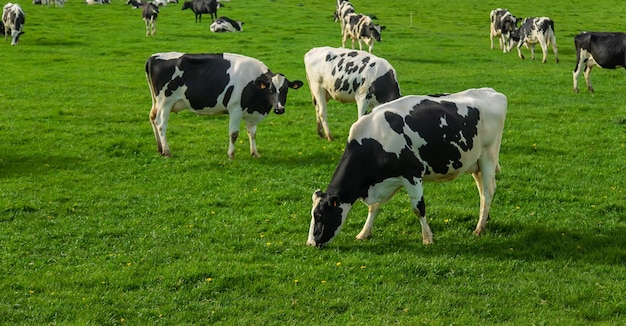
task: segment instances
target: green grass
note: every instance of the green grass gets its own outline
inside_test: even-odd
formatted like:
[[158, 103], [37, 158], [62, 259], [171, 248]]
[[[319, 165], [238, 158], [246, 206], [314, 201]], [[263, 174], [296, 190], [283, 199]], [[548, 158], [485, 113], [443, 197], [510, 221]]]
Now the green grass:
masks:
[[403, 95], [454, 92], [473, 87], [491, 86], [509, 97], [509, 107], [500, 158], [502, 167], [487, 233], [480, 238], [471, 235], [478, 218], [478, 195], [471, 177], [426, 187], [427, 214], [435, 236], [435, 245], [423, 246], [418, 222], [403, 191], [382, 208], [370, 241], [354, 241], [365, 219], [366, 205], [355, 205], [341, 234], [324, 251], [305, 246], [310, 218], [311, 192], [328, 184], [356, 116], [356, 105], [330, 102], [329, 119], [335, 142], [318, 139], [308, 86], [290, 93], [285, 115], [269, 115], [258, 127], [257, 143], [262, 158], [250, 158], [245, 134], [238, 140], [235, 161], [227, 160], [227, 116], [199, 117], [184, 111], [170, 119], [168, 138], [173, 158], [159, 157], [148, 118], [150, 96], [143, 71], [146, 58], [154, 52], [236, 52], [261, 59], [274, 71], [305, 81], [302, 57], [312, 46], [340, 46], [339, 24], [332, 21], [334, 1], [234, 0], [218, 13], [245, 22], [243, 34], [209, 34], [209, 19], [195, 25], [193, 14], [174, 5], [161, 9], [155, 38], [146, 38], [139, 12], [117, 0], [112, 5], [88, 6], [74, 0], [62, 8], [46, 8], [20, 0], [28, 18], [19, 46], [0, 41], [0, 244], [0, 324], [266, 324], [539, 325], [617, 325], [626, 323], [626, 113], [625, 74], [619, 70], [593, 70], [595, 93], [572, 93], [573, 36], [583, 30], [622, 30], [626, 11], [619, 1], [596, 1], [592, 6], [579, 1], [513, 1], [505, 5], [517, 16], [549, 16], [554, 19], [561, 63], [555, 65], [552, 53], [545, 64], [516, 56], [489, 49], [488, 12], [502, 3], [455, 1], [353, 1], [358, 12], [375, 14], [387, 28], [373, 50], [396, 67]]

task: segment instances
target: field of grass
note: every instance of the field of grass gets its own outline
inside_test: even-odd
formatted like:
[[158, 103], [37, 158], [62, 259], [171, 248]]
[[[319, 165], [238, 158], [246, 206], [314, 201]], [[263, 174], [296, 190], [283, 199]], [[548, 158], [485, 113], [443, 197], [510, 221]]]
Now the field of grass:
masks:
[[[451, 183], [425, 185], [427, 214], [435, 236], [435, 245], [422, 246], [419, 224], [403, 191], [382, 208], [370, 241], [354, 240], [366, 218], [366, 205], [356, 204], [339, 236], [323, 250], [306, 246], [313, 190], [326, 188], [344, 147], [350, 125], [356, 118], [356, 105], [330, 102], [329, 119], [335, 142], [328, 142], [317, 137], [314, 112], [301, 58], [312, 46], [341, 46], [339, 24], [332, 21], [334, 0], [232, 0], [218, 13], [245, 22], [243, 34], [210, 34], [208, 15], [200, 25], [178, 3], [161, 9], [155, 37], [147, 38], [140, 12], [118, 0], [109, 5], [90, 6], [71, 0], [62, 8], [41, 7], [19, 0], [26, 13], [26, 28], [18, 47], [0, 41], [0, 250], [0, 324], [121, 324], [362, 325], [366, 324], [445, 325], [509, 324], [514, 325], [618, 325], [626, 323], [626, 75], [623, 70], [593, 70], [595, 93], [587, 93], [581, 76], [581, 94], [572, 92], [573, 36], [584, 30], [624, 31], [625, 9], [621, 1], [510, 1], [506, 4], [490, 1], [353, 1], [358, 12], [377, 15], [377, 22], [387, 27], [373, 51], [396, 67], [403, 95], [454, 92], [473, 87], [492, 87], [508, 96], [509, 106], [500, 158], [502, 170], [485, 236], [471, 235], [478, 218], [479, 198], [472, 178], [467, 175]], [[269, 115], [258, 127], [257, 142], [261, 159], [249, 157], [247, 137], [242, 132], [234, 161], [227, 160], [228, 116], [201, 117], [185, 112], [171, 117], [167, 136], [173, 158], [159, 157], [148, 117], [151, 104], [143, 66], [150, 54], [163, 51], [240, 53], [260, 59], [274, 71], [305, 82], [304, 89], [290, 91], [285, 115]], [[548, 15], [554, 20], [561, 62], [556, 64], [550, 51], [547, 64], [516, 56], [489, 49], [489, 10], [505, 6], [519, 17]]]

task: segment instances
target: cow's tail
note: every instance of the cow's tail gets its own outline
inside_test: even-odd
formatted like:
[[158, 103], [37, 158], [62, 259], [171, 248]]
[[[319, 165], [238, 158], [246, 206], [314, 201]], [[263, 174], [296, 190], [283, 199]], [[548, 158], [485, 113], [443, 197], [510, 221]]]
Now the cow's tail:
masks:
[[151, 74], [152, 68], [153, 57], [151, 57], [146, 61], [145, 70], [146, 76], [150, 91], [151, 95], [152, 105], [150, 115], [151, 122], [153, 120], [156, 114], [156, 98], [154, 81]]

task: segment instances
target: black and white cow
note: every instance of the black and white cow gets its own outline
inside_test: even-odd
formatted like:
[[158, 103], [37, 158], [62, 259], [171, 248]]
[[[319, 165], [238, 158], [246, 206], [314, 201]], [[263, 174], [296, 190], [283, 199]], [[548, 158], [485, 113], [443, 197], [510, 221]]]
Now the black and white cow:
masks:
[[19, 4], [15, 4], [9, 2], [3, 7], [2, 20], [2, 28], [4, 31], [4, 37], [6, 42], [10, 34], [12, 40], [10, 45], [17, 45], [19, 41], [20, 36], [24, 33], [23, 29], [25, 22], [25, 16], [24, 12]]
[[342, 40], [342, 47], [345, 47], [345, 42], [349, 37], [352, 41], [352, 49], [355, 49], [355, 41], [358, 41], [359, 49], [362, 50], [362, 41], [368, 45], [370, 54], [371, 52], [375, 41], [382, 42], [381, 31], [385, 29], [385, 26], [381, 26], [373, 23], [372, 19], [369, 16], [360, 14], [347, 14], [344, 26]]
[[212, 22], [217, 18], [218, 2], [217, 0], [194, 0], [190, 1], [185, 1], [182, 6], [182, 10], [190, 9], [194, 12], [195, 16], [195, 22], [201, 22], [201, 18], [202, 14], [210, 14]]
[[142, 17], [146, 25], [146, 36], [154, 36], [156, 32], [156, 22], [159, 12], [159, 8], [155, 3], [151, 2], [143, 3]]
[[133, 9], [142, 8], [144, 8], [143, 7], [145, 3], [140, 0], [127, 0], [126, 4], [129, 5], [131, 5]]
[[508, 37], [509, 33], [514, 31], [517, 27], [517, 17], [513, 16], [508, 9], [496, 8], [490, 12], [490, 43], [491, 49], [494, 49], [494, 45], [493, 38], [498, 36], [500, 49], [505, 53], [509, 51], [509, 39]]
[[243, 31], [243, 28], [244, 22], [238, 21], [233, 20], [227, 17], [222, 16], [214, 21], [210, 26], [210, 30], [213, 32], [239, 32]]
[[228, 158], [233, 159], [241, 121], [245, 120], [250, 144], [251, 156], [260, 157], [255, 144], [256, 127], [270, 111], [273, 106], [275, 114], [284, 114], [288, 88], [298, 89], [304, 84], [298, 80], [291, 82], [283, 74], [274, 74], [259, 60], [241, 55], [225, 53], [221, 54], [187, 54], [175, 52], [153, 54], [146, 62], [145, 70], [152, 97], [152, 105], [150, 117], [158, 148], [159, 153], [167, 157], [171, 156], [166, 137], [167, 124], [171, 112], [177, 112], [187, 109], [192, 112], [203, 115], [229, 114], [229, 139]]
[[335, 22], [339, 21], [340, 23], [342, 34], [343, 35], [344, 28], [346, 23], [347, 17], [349, 14], [353, 14], [355, 13], [355, 9], [353, 5], [350, 1], [346, 0], [337, 0], [336, 8], [335, 11], [334, 16], [334, 20]]
[[307, 245], [322, 247], [338, 234], [350, 210], [356, 201], [360, 199], [368, 205], [369, 211], [364, 227], [356, 238], [362, 240], [369, 237], [380, 205], [390, 200], [397, 190], [404, 187], [409, 196], [413, 212], [421, 222], [423, 244], [432, 244], [432, 233], [426, 218], [423, 190], [423, 181], [450, 181], [465, 173], [472, 173], [479, 191], [480, 199], [480, 217], [474, 233], [478, 236], [485, 228], [496, 186], [495, 174], [499, 171], [499, 152], [507, 107], [507, 97], [489, 88], [467, 90], [459, 93], [440, 96], [407, 96], [379, 106], [352, 125], [344, 153], [334, 173], [326, 192], [316, 191], [312, 195], [313, 205]]
[[509, 51], [517, 44], [518, 55], [521, 59], [525, 59], [521, 51], [521, 47], [525, 45], [530, 48], [532, 59], [535, 59], [534, 49], [536, 44], [539, 43], [541, 47], [543, 55], [542, 63], [546, 62], [548, 47], [551, 43], [557, 64], [559, 61], [556, 40], [554, 29], [554, 23], [549, 17], [530, 17], [523, 20], [520, 27], [509, 34], [511, 41], [509, 47]]
[[327, 103], [329, 99], [334, 99], [340, 102], [356, 102], [358, 109], [358, 117], [364, 116], [368, 109], [380, 104], [399, 98], [401, 95], [396, 72], [388, 61], [366, 52], [340, 48], [320, 47], [312, 49], [305, 54], [304, 59], [306, 74], [316, 111], [318, 133], [320, 137], [333, 140], [327, 122]]
[[618, 67], [622, 67], [626, 68], [626, 34], [621, 32], [584, 32], [575, 36], [574, 41], [577, 55], [576, 66], [573, 72], [573, 83], [574, 91], [578, 93], [578, 79], [583, 69], [586, 83], [589, 92], [594, 92], [590, 77], [591, 71], [594, 66], [610, 69], [615, 69]]

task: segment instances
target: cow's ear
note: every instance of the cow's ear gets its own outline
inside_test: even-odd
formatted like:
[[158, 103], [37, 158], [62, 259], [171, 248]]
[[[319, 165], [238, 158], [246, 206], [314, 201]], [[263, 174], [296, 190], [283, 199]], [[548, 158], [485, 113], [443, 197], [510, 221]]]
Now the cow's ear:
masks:
[[261, 79], [257, 79], [254, 81], [254, 85], [258, 88], [262, 90], [263, 90], [269, 87], [269, 84], [263, 80]]
[[299, 80], [294, 80], [296, 81], [290, 82], [289, 81], [288, 86], [293, 89], [298, 89], [303, 86], [303, 82]]

